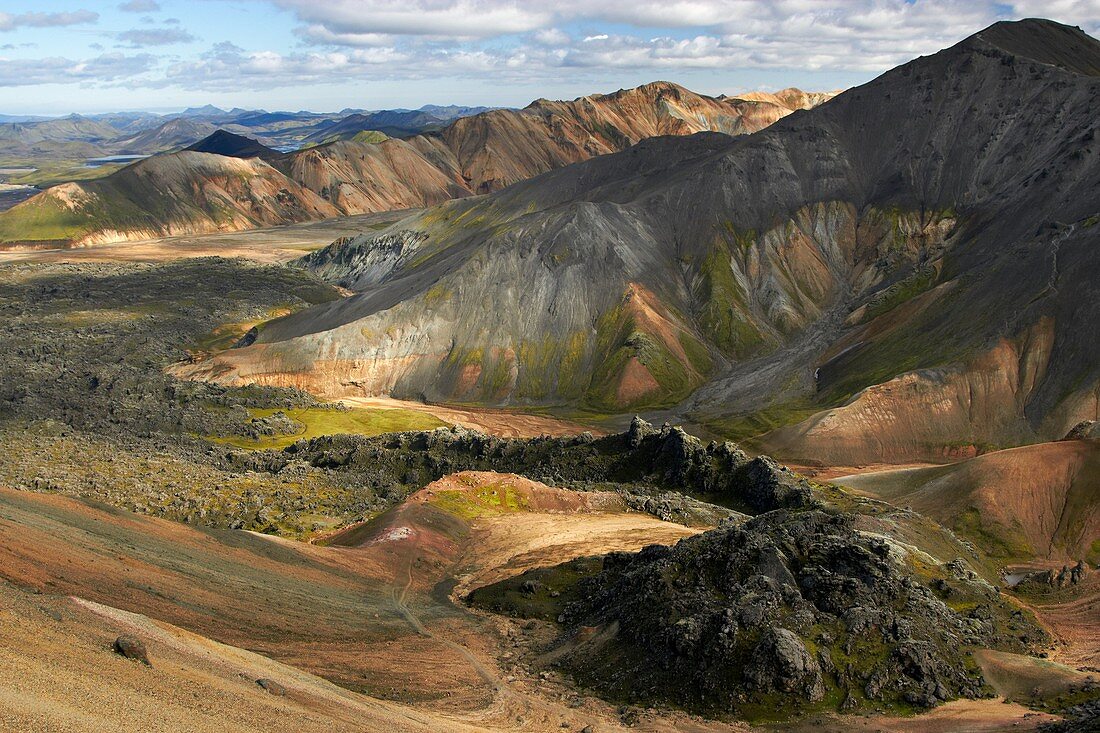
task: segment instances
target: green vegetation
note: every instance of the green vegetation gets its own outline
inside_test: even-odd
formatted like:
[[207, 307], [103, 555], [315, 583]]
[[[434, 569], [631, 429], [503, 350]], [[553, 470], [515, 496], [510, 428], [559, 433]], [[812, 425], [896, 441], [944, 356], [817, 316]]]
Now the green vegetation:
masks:
[[[250, 450], [279, 449], [301, 440], [327, 435], [345, 434], [376, 435], [385, 433], [432, 429], [447, 426], [444, 422], [424, 412], [399, 408], [354, 408], [343, 410], [326, 407], [310, 407], [302, 409], [284, 411], [289, 418], [305, 426], [301, 433], [269, 436], [252, 439], [240, 436], [208, 436], [211, 441]], [[255, 419], [270, 417], [281, 410], [273, 408], [250, 408], [249, 413]]]
[[520, 371], [517, 382], [516, 396], [525, 399], [542, 399], [553, 390], [564, 399], [580, 397], [584, 391], [586, 378], [581, 372], [588, 348], [589, 334], [583, 331], [576, 331], [561, 341], [548, 335], [540, 341], [522, 341], [517, 348], [517, 357]]
[[781, 427], [801, 422], [824, 408], [809, 399], [798, 399], [769, 405], [754, 412], [738, 415], [713, 418], [702, 418], [701, 422], [711, 431], [727, 440], [743, 441], [766, 433]]
[[486, 516], [493, 516], [523, 511], [528, 508], [527, 498], [505, 483], [499, 481], [477, 486], [468, 491], [462, 490], [447, 490], [436, 492], [429, 503], [458, 517], [468, 520]]
[[866, 320], [871, 320], [893, 309], [899, 305], [929, 290], [936, 282], [938, 274], [934, 268], [927, 267], [918, 270], [902, 280], [877, 293], [868, 305], [866, 313]]
[[83, 159], [79, 161], [64, 161], [39, 165], [36, 163], [31, 166], [37, 168], [32, 172], [20, 173], [9, 176], [6, 182], [14, 184], [33, 186], [45, 188], [62, 183], [73, 181], [87, 181], [105, 177], [125, 167], [126, 163], [108, 164], [92, 167], [86, 166]]
[[380, 131], [370, 130], [364, 130], [357, 133], [351, 138], [353, 142], [372, 144], [378, 144], [390, 139], [388, 135]]
[[580, 580], [596, 575], [602, 569], [602, 558], [585, 556], [557, 566], [535, 569], [493, 584], [476, 589], [467, 596], [467, 602], [476, 607], [514, 618], [532, 618], [554, 622], [569, 603], [579, 599], [578, 585]]
[[1086, 556], [1086, 561], [1095, 566], [1096, 564], [1100, 563], [1100, 539], [1096, 539], [1091, 545]]
[[56, 198], [39, 196], [31, 199], [18, 206], [0, 214], [0, 242], [43, 241], [68, 241], [83, 235], [89, 226], [89, 217], [67, 207]]
[[425, 305], [430, 306], [434, 306], [453, 298], [453, 292], [442, 283], [437, 283], [426, 291], [423, 297]]
[[724, 353], [736, 358], [743, 358], [757, 351], [766, 339], [747, 315], [747, 300], [744, 292], [736, 280], [732, 269], [730, 252], [724, 243], [718, 242], [704, 260], [700, 272], [702, 279], [697, 299], [703, 305], [698, 317], [699, 326], [708, 340]]
[[288, 315], [296, 309], [288, 305], [270, 308], [262, 319], [255, 321], [246, 321], [223, 324], [195, 340], [192, 351], [208, 352], [219, 351], [229, 348], [254, 327], [261, 332], [269, 321]]
[[[687, 396], [698, 383], [697, 376], [689, 374], [685, 367], [666, 346], [651, 335], [635, 329], [634, 319], [625, 313], [621, 306], [603, 315], [598, 321], [595, 368], [585, 399], [588, 404], [600, 409], [614, 410], [643, 405], [672, 404]], [[620, 387], [629, 364], [634, 358], [641, 364], [657, 384], [656, 388], [625, 399], [620, 396]]]

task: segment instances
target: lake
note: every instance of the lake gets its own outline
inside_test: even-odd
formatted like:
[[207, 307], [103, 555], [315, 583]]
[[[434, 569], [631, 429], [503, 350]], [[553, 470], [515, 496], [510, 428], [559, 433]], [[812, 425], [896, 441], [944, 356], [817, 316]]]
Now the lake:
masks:
[[36, 194], [41, 191], [33, 187], [12, 187], [0, 187], [0, 212], [7, 210]]
[[97, 158], [87, 159], [84, 165], [87, 168], [97, 168], [106, 165], [117, 164], [121, 163], [126, 164], [149, 157], [148, 155], [117, 155]]

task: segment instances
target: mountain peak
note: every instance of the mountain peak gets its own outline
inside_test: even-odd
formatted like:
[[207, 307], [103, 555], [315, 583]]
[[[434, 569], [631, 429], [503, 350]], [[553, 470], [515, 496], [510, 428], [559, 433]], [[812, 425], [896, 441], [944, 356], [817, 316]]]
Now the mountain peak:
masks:
[[1010, 54], [1064, 69], [1073, 73], [1090, 76], [1100, 76], [1100, 42], [1088, 35], [1078, 27], [1066, 25], [1045, 19], [1031, 18], [1017, 21], [1003, 21], [993, 24], [967, 40], [983, 42]]
[[194, 152], [202, 152], [245, 159], [258, 157], [263, 158], [275, 157], [280, 153], [263, 145], [254, 139], [232, 133], [222, 129], [218, 129], [209, 136], [185, 149]]

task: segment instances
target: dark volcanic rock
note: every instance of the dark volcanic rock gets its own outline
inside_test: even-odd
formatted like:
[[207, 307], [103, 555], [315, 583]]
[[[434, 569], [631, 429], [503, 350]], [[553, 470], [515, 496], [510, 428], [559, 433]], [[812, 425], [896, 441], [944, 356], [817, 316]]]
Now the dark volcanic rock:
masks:
[[[981, 674], [964, 649], [969, 645], [1020, 647], [1019, 635], [1036, 632], [1031, 624], [999, 601], [995, 590], [977, 580], [952, 579], [953, 586], [975, 602], [975, 610], [966, 616], [952, 610], [932, 589], [912, 578], [902, 558], [904, 550], [854, 530], [853, 517], [816, 510], [797, 512], [781, 509], [685, 540], [672, 547], [650, 546], [635, 554], [613, 553], [605, 558], [601, 573], [579, 582], [576, 600], [565, 609], [562, 665], [583, 682], [610, 694], [668, 702], [703, 711], [752, 713], [772, 704], [792, 716], [830, 699], [843, 700], [845, 709], [903, 705], [931, 706], [946, 700], [987, 694]], [[594, 627], [615, 630], [615, 639], [607, 644], [587, 643], [576, 639], [602, 636], [572, 633]]]
[[1044, 723], [1037, 729], [1043, 733], [1100, 733], [1100, 699], [1095, 699], [1074, 706], [1063, 712], [1063, 720], [1053, 723]]
[[812, 702], [820, 701], [824, 696], [824, 687], [820, 666], [797, 635], [784, 628], [772, 628], [765, 633], [762, 639], [754, 648], [748, 661], [743, 670], [744, 679], [753, 688], [767, 692], [775, 690], [803, 695]]
[[207, 137], [185, 149], [190, 151], [210, 153], [225, 156], [245, 159], [257, 157], [267, 159], [273, 159], [280, 156], [279, 152], [265, 146], [254, 139], [219, 129]]
[[1075, 425], [1062, 440], [1082, 440], [1100, 437], [1100, 421], [1094, 420], [1085, 420]]
[[118, 637], [113, 644], [113, 648], [115, 652], [129, 659], [141, 662], [147, 665], [151, 666], [144, 642], [134, 636], [127, 634], [123, 634]]
[[266, 678], [261, 678], [256, 680], [256, 684], [272, 695], [279, 696], [286, 696], [287, 692], [286, 688], [276, 681]]
[[[732, 442], [704, 444], [678, 427], [655, 428], [637, 417], [628, 432], [596, 439], [586, 435], [562, 438], [504, 439], [460, 428], [379, 436], [368, 438], [347, 435], [323, 437], [297, 443], [280, 453], [233, 453], [228, 457], [235, 469], [276, 472], [292, 460], [301, 460], [319, 468], [336, 470], [354, 476], [359, 483], [381, 489], [409, 483], [417, 488], [444, 475], [464, 470], [488, 470], [515, 473], [548, 483], [583, 489], [613, 483], [645, 493], [676, 491], [688, 494], [720, 496], [726, 505], [734, 505], [752, 514], [779, 508], [806, 508], [820, 505], [805, 481], [767, 457], [751, 459]], [[636, 508], [672, 516], [684, 507], [666, 498], [649, 503], [634, 501]]]

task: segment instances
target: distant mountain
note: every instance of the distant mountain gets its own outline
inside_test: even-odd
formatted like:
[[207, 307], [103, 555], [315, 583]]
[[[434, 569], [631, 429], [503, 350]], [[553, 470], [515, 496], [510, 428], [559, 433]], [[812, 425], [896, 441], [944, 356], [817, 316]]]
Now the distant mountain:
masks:
[[23, 163], [28, 159], [51, 158], [61, 156], [76, 158], [92, 157], [102, 152], [101, 142], [118, 136], [118, 131], [107, 123], [75, 115], [67, 117], [25, 122], [17, 122], [0, 124], [0, 161]]
[[44, 121], [52, 118], [44, 116], [26, 115], [14, 115], [0, 114], [0, 123], [20, 123]]
[[[440, 130], [404, 139], [363, 142], [361, 129], [355, 138], [301, 150], [275, 161], [276, 173], [287, 177], [286, 190], [307, 189], [329, 205], [316, 208], [311, 198], [293, 211], [312, 211], [327, 216], [429, 206], [451, 199], [496, 190], [551, 169], [629, 147], [644, 138], [659, 135], [688, 135], [705, 129], [737, 134], [756, 131], [793, 112], [786, 104], [705, 97], [664, 81], [608, 95], [596, 95], [567, 102], [537, 101], [523, 110], [497, 110], [459, 119]], [[125, 199], [135, 203], [130, 171], [80, 186], [97, 193], [75, 210], [67, 202], [72, 186], [38, 196], [61, 198], [31, 219], [36, 225], [16, 227], [14, 222], [27, 222], [18, 206], [0, 216], [0, 242], [52, 240], [60, 228], [45, 211], [55, 211], [74, 235], [57, 239], [76, 243], [147, 236], [149, 231], [196, 232], [223, 230], [227, 225], [200, 215], [197, 219], [170, 218], [189, 209], [152, 206], [153, 213], [131, 221], [118, 219], [114, 213]], [[214, 133], [212, 124], [180, 117], [121, 144], [122, 151], [137, 153], [156, 147], [183, 146]], [[182, 176], [172, 188], [199, 190], [205, 185], [200, 173], [190, 171], [183, 165], [144, 161], [130, 166], [139, 172], [147, 164]], [[251, 134], [244, 128], [229, 126], [229, 132]], [[152, 205], [151, 194], [142, 191], [142, 201]], [[234, 219], [237, 226], [251, 226], [246, 219]], [[259, 143], [273, 147], [267, 139], [259, 136]], [[332, 135], [333, 125], [325, 127], [324, 135]]]
[[44, 142], [91, 142], [117, 136], [117, 130], [107, 123], [76, 115], [66, 117], [27, 122], [9, 123], [0, 126], [0, 138], [5, 144], [20, 145], [27, 147]]
[[263, 145], [254, 139], [219, 129], [209, 136], [185, 149], [189, 151], [207, 153], [243, 159], [254, 158], [260, 158], [269, 159], [278, 157], [281, 153]]
[[200, 107], [190, 107], [173, 116], [181, 117], [202, 118], [218, 117], [219, 118], [228, 116], [230, 113], [213, 105], [208, 104]]
[[443, 106], [437, 105], [427, 104], [420, 107], [418, 111], [426, 113], [440, 119], [449, 121], [462, 117], [471, 116], [489, 111], [496, 108], [477, 106], [472, 107], [468, 106], [450, 105]]
[[155, 127], [144, 130], [133, 136], [117, 141], [115, 146], [120, 154], [148, 154], [185, 147], [214, 133], [218, 128], [209, 122], [187, 117], [177, 117]]
[[[300, 263], [361, 294], [268, 323], [252, 346], [233, 350], [187, 369], [189, 375], [223, 381], [291, 384], [325, 395], [372, 394], [496, 404], [559, 405], [608, 413], [664, 408], [728, 435], [753, 436], [761, 449], [790, 458], [829, 463], [942, 459], [1063, 436], [1078, 421], [1097, 418], [1100, 390], [1100, 286], [1100, 75], [1100, 43], [1075, 28], [1035, 20], [995, 25], [942, 52], [910, 62], [811, 110], [788, 116], [754, 135], [654, 137], [624, 151], [546, 173], [488, 196], [434, 207], [383, 232], [336, 243]], [[469, 189], [487, 191], [543, 168], [603, 152], [611, 140], [709, 127], [735, 131], [777, 115], [772, 102], [699, 103], [678, 87], [654, 86], [568, 103], [538, 102], [519, 116], [495, 112], [460, 120], [443, 132], [401, 144], [460, 152]], [[534, 133], [552, 119], [553, 139]]]
[[114, 138], [120, 135], [133, 134], [160, 125], [164, 121], [161, 115], [144, 112], [121, 112], [90, 115], [89, 118], [109, 125], [114, 131]]
[[320, 144], [342, 140], [354, 140], [360, 133], [371, 131], [380, 132], [389, 137], [407, 137], [442, 128], [449, 122], [464, 117], [476, 115], [491, 110], [485, 107], [473, 107], [425, 105], [418, 110], [386, 110], [352, 114], [328, 126], [322, 126], [314, 133], [304, 139], [303, 144]]
[[317, 194], [295, 183], [260, 158], [244, 159], [202, 152], [184, 151], [168, 155], [158, 155], [128, 166], [106, 178], [55, 186], [0, 215], [0, 239], [36, 244], [34, 232], [44, 232], [52, 240], [78, 240], [86, 244], [116, 241], [127, 237], [146, 238], [196, 231], [230, 231], [331, 217], [340, 212]]
[[381, 132], [389, 137], [405, 137], [415, 135], [428, 130], [440, 128], [446, 123], [446, 119], [422, 111], [384, 111], [371, 113], [351, 115], [337, 122], [323, 127], [303, 140], [304, 145], [319, 144], [354, 139], [360, 132], [373, 131]]

